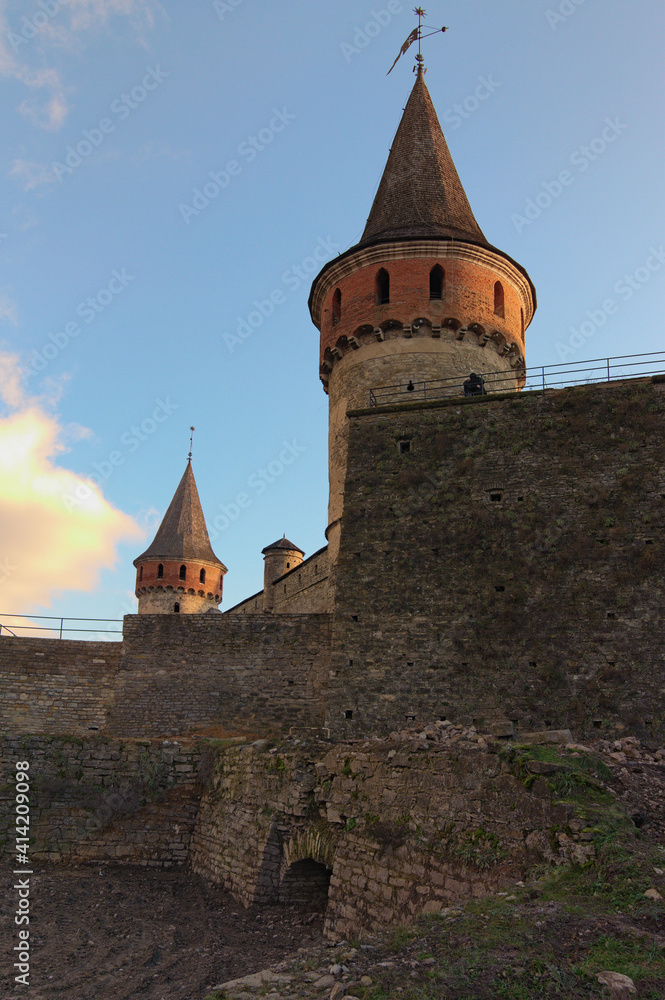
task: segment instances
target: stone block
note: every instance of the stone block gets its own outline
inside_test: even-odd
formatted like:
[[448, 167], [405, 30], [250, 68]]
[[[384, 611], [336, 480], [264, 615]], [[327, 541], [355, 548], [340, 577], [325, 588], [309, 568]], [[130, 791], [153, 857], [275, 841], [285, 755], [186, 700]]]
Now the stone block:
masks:
[[572, 733], [568, 730], [547, 730], [528, 733], [520, 733], [518, 743], [525, 745], [535, 745], [556, 744], [563, 745], [573, 742]]

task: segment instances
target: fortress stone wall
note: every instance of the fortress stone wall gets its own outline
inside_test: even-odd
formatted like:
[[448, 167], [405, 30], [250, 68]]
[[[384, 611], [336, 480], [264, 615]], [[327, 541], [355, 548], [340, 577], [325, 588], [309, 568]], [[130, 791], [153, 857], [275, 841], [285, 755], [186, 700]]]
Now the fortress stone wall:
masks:
[[327, 697], [327, 724], [336, 736], [388, 732], [411, 718], [425, 721], [437, 717], [482, 724], [497, 718], [513, 721], [517, 729], [572, 728], [578, 735], [628, 730], [660, 742], [665, 735], [665, 651], [663, 646], [665, 562], [665, 387], [661, 378], [602, 386], [584, 386], [550, 393], [352, 412], [333, 630], [331, 677]]
[[277, 615], [228, 616], [212, 615], [137, 615], [125, 617], [123, 643], [80, 642], [46, 639], [38, 640], [3, 637], [0, 641], [0, 682], [6, 694], [0, 703], [0, 724], [7, 733], [86, 734], [92, 729], [123, 736], [173, 736], [213, 726], [256, 729], [322, 726], [324, 713], [323, 692], [329, 669], [330, 615]]
[[665, 383], [641, 380], [539, 393], [351, 412], [348, 467], [333, 614], [309, 613], [319, 600], [334, 598], [323, 549], [275, 583], [288, 589], [272, 613], [126, 616], [123, 643], [0, 638], [0, 676], [4, 691], [0, 719], [5, 732], [71, 734], [96, 730], [122, 736], [173, 736], [216, 725], [256, 730], [325, 726], [335, 738], [385, 734], [409, 721], [512, 722], [517, 729], [570, 728], [578, 735], [619, 735], [624, 728], [660, 745], [665, 737], [665, 653], [662, 639], [665, 572]]
[[[279, 577], [271, 584], [272, 596], [272, 612], [279, 614], [326, 613], [332, 611], [332, 589], [330, 583], [328, 549], [324, 547], [313, 554], [293, 569]], [[262, 613], [265, 609], [265, 590], [253, 595], [224, 613], [233, 615]]]
[[103, 730], [106, 726], [108, 712], [115, 696], [115, 679], [121, 663], [123, 643], [48, 639], [13, 638], [3, 634], [0, 638], [0, 681], [2, 692], [0, 700], [0, 731], [11, 733], [50, 733], [69, 734], [87, 732], [91, 729]]
[[[339, 937], [396, 924], [466, 898], [497, 891], [537, 858], [582, 857], [587, 846], [579, 821], [536, 770], [528, 788], [496, 741], [461, 732], [447, 744], [380, 736], [443, 718], [497, 734], [566, 727], [577, 737], [637, 734], [654, 750], [665, 739], [665, 658], [663, 643], [665, 488], [665, 382], [644, 380], [537, 394], [354, 411], [349, 416], [349, 458], [333, 614], [275, 613], [127, 616], [122, 643], [0, 638], [1, 721], [5, 735], [0, 810], [5, 831], [12, 831], [12, 771], [18, 758], [30, 760], [36, 859], [115, 860], [158, 866], [191, 862], [196, 870], [232, 891], [242, 903], [287, 901], [325, 907], [327, 935]], [[289, 739], [238, 744], [206, 738], [215, 728], [257, 734], [293, 731]], [[313, 559], [303, 565], [300, 594], [315, 584]], [[575, 835], [559, 843], [554, 833], [563, 827]]]
[[126, 736], [176, 734], [220, 724], [232, 727], [243, 726], [260, 731], [271, 727], [312, 726], [323, 725], [323, 692], [329, 668], [330, 615], [207, 615], [187, 616], [128, 616], [125, 620], [125, 646], [122, 668], [117, 677], [115, 703], [109, 715], [109, 731]]

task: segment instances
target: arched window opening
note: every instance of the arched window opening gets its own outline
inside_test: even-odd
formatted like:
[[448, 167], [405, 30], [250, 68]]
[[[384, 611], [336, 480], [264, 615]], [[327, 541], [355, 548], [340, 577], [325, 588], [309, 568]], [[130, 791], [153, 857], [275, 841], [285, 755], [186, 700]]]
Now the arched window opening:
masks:
[[444, 290], [444, 284], [445, 274], [443, 268], [437, 264], [432, 269], [430, 272], [430, 300], [439, 300], [443, 298]]
[[164, 574], [164, 569], [163, 564], [159, 563], [157, 569], [157, 577], [158, 579], [162, 579]]
[[301, 906], [305, 909], [312, 912], [324, 912], [327, 906], [329, 889], [332, 870], [325, 865], [309, 858], [294, 862], [289, 866], [281, 882], [279, 892], [279, 902], [284, 904]]
[[332, 319], [333, 325], [337, 325], [341, 319], [341, 312], [342, 294], [339, 288], [334, 292], [332, 304]]
[[143, 567], [142, 565], [139, 569], [139, 582], [142, 581], [143, 577]]
[[200, 583], [205, 583], [206, 579], [206, 573], [205, 569], [201, 569], [200, 572]]
[[174, 613], [180, 613], [180, 604], [176, 602], [174, 605]]
[[497, 281], [494, 286], [494, 314], [499, 316], [505, 318], [504, 290], [501, 282]]
[[381, 268], [376, 277], [376, 300], [377, 304], [386, 304], [390, 302], [390, 278], [386, 269]]
[[523, 309], [520, 310], [521, 316], [521, 338], [523, 342], [524, 340], [525, 335], [525, 331], [524, 310]]
[[183, 563], [180, 568], [179, 573], [179, 579], [181, 580], [185, 580], [186, 578], [186, 567]]
[[223, 575], [220, 575], [220, 581], [219, 583], [220, 589], [223, 585]]

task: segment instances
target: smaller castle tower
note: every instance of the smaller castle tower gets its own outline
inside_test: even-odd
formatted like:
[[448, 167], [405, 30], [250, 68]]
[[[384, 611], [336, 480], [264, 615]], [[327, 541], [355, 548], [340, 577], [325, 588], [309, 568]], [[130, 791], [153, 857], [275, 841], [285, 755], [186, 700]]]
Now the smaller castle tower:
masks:
[[264, 611], [272, 611], [274, 604], [274, 591], [273, 584], [280, 576], [301, 564], [304, 557], [304, 552], [284, 537], [261, 550], [264, 557]]
[[227, 569], [212, 550], [191, 464], [190, 456], [185, 471], [153, 541], [147, 550], [133, 562], [137, 569], [136, 594], [139, 600], [138, 614], [199, 614], [218, 607], [222, 599], [223, 578]]

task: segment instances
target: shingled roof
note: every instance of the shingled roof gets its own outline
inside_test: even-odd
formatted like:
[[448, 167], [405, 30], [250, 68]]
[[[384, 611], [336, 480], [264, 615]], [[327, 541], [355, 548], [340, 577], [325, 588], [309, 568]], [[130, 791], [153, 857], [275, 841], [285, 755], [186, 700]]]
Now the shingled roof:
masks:
[[359, 246], [398, 239], [461, 239], [489, 246], [474, 216], [451, 156], [421, 70], [418, 75], [395, 136], [387, 163]]
[[186, 469], [152, 543], [147, 550], [134, 561], [135, 566], [147, 559], [170, 559], [212, 562], [223, 565], [212, 550], [191, 464], [189, 461]]
[[299, 552], [304, 556], [304, 551], [292, 543], [284, 536], [284, 537], [269, 545], [262, 549], [262, 554], [275, 550], [286, 550]]

